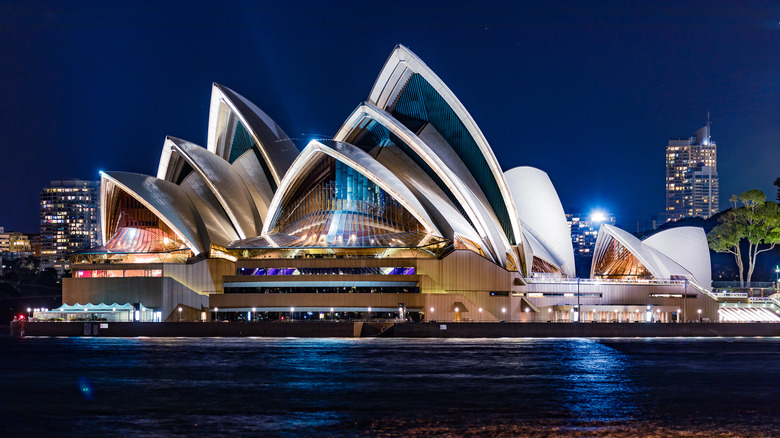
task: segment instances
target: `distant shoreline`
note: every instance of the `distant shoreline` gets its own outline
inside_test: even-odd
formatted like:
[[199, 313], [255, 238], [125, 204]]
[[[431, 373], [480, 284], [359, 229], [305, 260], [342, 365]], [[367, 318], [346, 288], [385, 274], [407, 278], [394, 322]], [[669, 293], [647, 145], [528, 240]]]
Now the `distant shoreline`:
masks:
[[[301, 337], [308, 338], [353, 337], [436, 338], [590, 338], [649, 337], [771, 337], [780, 336], [780, 324], [774, 323], [591, 323], [451, 322], [398, 323], [388, 322], [272, 322], [241, 323], [205, 322], [160, 322], [156, 323], [132, 322], [25, 322], [23, 336], [159, 337]], [[13, 336], [21, 336], [21, 323], [12, 322], [7, 333]]]

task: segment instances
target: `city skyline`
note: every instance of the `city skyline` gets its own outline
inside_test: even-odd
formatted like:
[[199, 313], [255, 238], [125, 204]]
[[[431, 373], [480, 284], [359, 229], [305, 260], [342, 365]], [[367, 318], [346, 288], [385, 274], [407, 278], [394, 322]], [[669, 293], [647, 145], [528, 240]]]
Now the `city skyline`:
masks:
[[[85, 3], [77, 5], [11, 3], [0, 27], [4, 66], [0, 75], [12, 87], [0, 120], [0, 139], [7, 162], [17, 163], [0, 180], [7, 189], [0, 196], [0, 225], [11, 231], [33, 232], [38, 226], [38, 193], [51, 179], [97, 179], [99, 170], [122, 170], [153, 174], [160, 145], [167, 134], [204, 146], [210, 83], [221, 82], [258, 104], [294, 138], [300, 150], [310, 139], [334, 136], [333, 127], [361, 101], [389, 47], [400, 41], [422, 56], [463, 101], [483, 131], [504, 170], [523, 164], [546, 169], [568, 214], [600, 208], [616, 215], [619, 221], [658, 214], [664, 210], [664, 153], [668, 139], [684, 136], [703, 124], [710, 109], [714, 136], [720, 147], [721, 209], [730, 195], [758, 187], [770, 196], [780, 154], [780, 111], [776, 105], [780, 92], [774, 73], [780, 65], [777, 4], [756, 1], [747, 7], [723, 3], [684, 2], [678, 5], [628, 5], [610, 3], [591, 8], [568, 1], [541, 6], [489, 4], [477, 12], [457, 3], [444, 12], [422, 4], [412, 16], [397, 10], [368, 9], [343, 15], [315, 3], [296, 8], [237, 3], [216, 11], [196, 2], [182, 15], [182, 3], [146, 8]], [[399, 24], [383, 32], [367, 32], [376, 14], [384, 14], [382, 22]]]

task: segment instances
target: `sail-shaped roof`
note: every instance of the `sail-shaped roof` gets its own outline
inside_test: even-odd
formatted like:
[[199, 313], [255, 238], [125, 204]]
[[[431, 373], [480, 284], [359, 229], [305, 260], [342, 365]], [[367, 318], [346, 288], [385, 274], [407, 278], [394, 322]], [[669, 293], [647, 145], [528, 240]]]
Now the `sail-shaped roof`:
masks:
[[367, 100], [379, 108], [387, 111], [416, 133], [431, 132], [431, 135], [440, 135], [463, 162], [476, 181], [479, 187], [472, 187], [472, 191], [482, 191], [487, 200], [491, 212], [501, 226], [510, 243], [520, 243], [520, 225], [514, 213], [513, 202], [500, 166], [490, 146], [474, 120], [454, 94], [434, 72], [418, 57], [406, 47], [398, 45], [393, 51], [378, 76]]
[[[120, 190], [133, 198], [154, 214], [178, 236], [194, 254], [208, 253], [210, 246], [209, 236], [204, 224], [191, 200], [178, 185], [150, 176], [140, 174], [124, 172], [101, 172], [101, 194], [103, 207], [112, 205], [111, 198], [119, 194]], [[108, 216], [110, 212], [107, 208], [101, 208], [101, 221], [103, 233], [103, 241], [108, 242], [111, 236], [108, 235], [113, 228], [108, 222]]]
[[571, 235], [564, 211], [557, 193], [548, 175], [544, 172], [538, 169], [530, 167], [517, 167], [506, 172], [505, 177], [513, 197], [517, 215], [524, 233], [533, 235], [536, 241], [544, 247], [544, 252], [552, 256], [547, 261], [559, 267], [564, 275], [571, 277], [576, 277], [573, 248]]
[[[642, 241], [625, 231], [604, 223], [600, 228], [595, 247], [591, 271], [591, 275], [595, 277], [601, 276], [618, 278], [635, 276], [636, 269], [645, 272], [653, 278], [662, 280], [685, 278], [704, 288], [711, 288], [711, 274], [707, 242], [702, 229], [695, 227], [685, 227], [663, 231]], [[619, 262], [633, 257], [633, 263]], [[626, 272], [627, 267], [634, 269], [632, 273]]]

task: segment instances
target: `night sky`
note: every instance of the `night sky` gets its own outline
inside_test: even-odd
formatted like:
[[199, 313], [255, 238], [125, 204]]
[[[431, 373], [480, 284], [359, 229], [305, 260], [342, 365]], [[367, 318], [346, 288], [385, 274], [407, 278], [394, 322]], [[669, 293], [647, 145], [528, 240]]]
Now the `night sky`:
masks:
[[218, 82], [247, 97], [276, 121], [302, 148], [309, 139], [333, 135], [357, 105], [365, 100], [382, 65], [396, 44], [405, 44], [428, 64], [461, 100], [485, 134], [504, 170], [525, 164], [548, 172], [567, 212], [587, 212], [598, 207], [618, 215], [618, 223], [664, 211], [664, 152], [668, 139], [687, 138], [706, 123], [707, 111], [711, 113], [713, 138], [718, 144], [722, 209], [732, 194], [759, 187], [774, 199], [773, 179], [780, 176], [780, 3], [726, 1], [585, 2], [581, 1], [513, 2], [465, 1], [427, 2], [233, 2], [43, 2], [27, 0], [4, 2], [0, 15], [0, 78], [4, 86], [0, 108], [0, 144], [3, 164], [0, 179], [0, 227], [25, 232], [38, 232], [40, 189], [53, 179], [98, 179], [99, 169], [155, 174], [165, 135], [173, 135], [205, 146], [211, 84]]

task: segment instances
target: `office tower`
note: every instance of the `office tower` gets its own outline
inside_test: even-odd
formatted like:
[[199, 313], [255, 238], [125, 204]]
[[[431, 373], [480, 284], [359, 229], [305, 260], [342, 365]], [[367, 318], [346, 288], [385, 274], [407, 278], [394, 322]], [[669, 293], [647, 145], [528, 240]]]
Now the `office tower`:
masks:
[[99, 203], [100, 181], [68, 180], [59, 181], [51, 181], [51, 185], [41, 190], [41, 222], [40, 226], [41, 254], [43, 258], [52, 261], [62, 258], [66, 253], [100, 245], [100, 226]]
[[718, 212], [719, 194], [719, 181], [717, 173], [717, 149], [716, 144], [711, 138], [709, 116], [707, 125], [696, 131], [695, 136], [685, 139], [669, 140], [666, 151], [666, 206], [665, 213], [669, 220], [675, 220], [685, 217], [698, 217], [707, 218]]
[[594, 213], [590, 215], [576, 214], [566, 214], [566, 218], [569, 225], [574, 253], [576, 257], [583, 256], [592, 256], [599, 230], [602, 224], [615, 225], [616, 219], [614, 215], [601, 213]]

